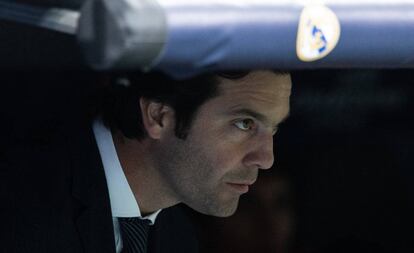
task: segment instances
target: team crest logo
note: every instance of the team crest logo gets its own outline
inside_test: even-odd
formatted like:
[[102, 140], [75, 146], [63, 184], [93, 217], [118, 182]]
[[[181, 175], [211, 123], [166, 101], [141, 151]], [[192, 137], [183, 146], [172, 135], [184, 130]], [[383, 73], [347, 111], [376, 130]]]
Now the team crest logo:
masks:
[[340, 35], [340, 24], [338, 19], [334, 12], [325, 6], [309, 6], [304, 8], [301, 14], [299, 23], [296, 47], [297, 55], [300, 60], [307, 62], [315, 61], [324, 57], [332, 51], [338, 43]]

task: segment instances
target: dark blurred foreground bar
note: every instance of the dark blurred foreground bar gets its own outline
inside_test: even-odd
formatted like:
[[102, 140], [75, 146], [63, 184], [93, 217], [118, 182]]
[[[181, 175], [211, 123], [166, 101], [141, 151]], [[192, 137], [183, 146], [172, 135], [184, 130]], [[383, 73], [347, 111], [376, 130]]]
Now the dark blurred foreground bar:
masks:
[[[375, 1], [370, 0], [350, 1], [327, 1], [323, 4], [312, 5], [304, 4], [311, 1], [229, 0], [218, 1], [182, 0], [173, 1], [161, 0], [157, 1], [143, 0], [101, 0], [71, 1], [48, 1], [50, 7], [38, 0], [35, 5], [25, 5], [35, 9], [62, 8], [80, 14], [74, 25], [78, 41], [71, 39], [75, 34], [69, 35], [68, 39], [75, 50], [81, 51], [88, 66], [100, 70], [127, 69], [147, 71], [153, 69], [161, 70], [177, 78], [184, 78], [206, 71], [261, 68], [292, 69], [327, 68], [414, 68], [414, 2], [401, 0]], [[73, 62], [64, 63], [73, 53], [68, 54], [64, 48], [59, 54], [51, 58], [61, 57], [60, 63], [64, 66], [70, 66]], [[12, 38], [2, 28], [1, 37], [7, 37], [6, 41], [15, 39], [15, 46], [29, 42], [18, 37]], [[48, 31], [51, 37], [49, 45], [63, 42], [52, 39], [56, 32]], [[1, 65], [6, 65], [11, 59], [1, 57]], [[26, 50], [28, 54], [39, 49], [34, 45], [33, 50]], [[39, 28], [32, 33], [41, 33]], [[61, 17], [55, 16], [56, 20], [61, 21]], [[9, 45], [9, 50], [14, 50], [12, 46]], [[29, 2], [21, 0], [17, 2]]]

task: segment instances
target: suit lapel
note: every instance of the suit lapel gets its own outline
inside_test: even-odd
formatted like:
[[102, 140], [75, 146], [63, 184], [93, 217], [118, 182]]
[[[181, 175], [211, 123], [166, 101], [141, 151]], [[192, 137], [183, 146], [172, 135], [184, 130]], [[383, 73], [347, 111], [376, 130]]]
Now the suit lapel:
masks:
[[91, 127], [89, 126], [87, 130], [80, 128], [79, 131], [75, 131], [76, 137], [69, 139], [71, 149], [71, 153], [73, 168], [73, 181], [72, 194], [80, 203], [76, 224], [83, 247], [85, 252], [90, 253], [94, 252], [105, 253], [116, 253], [115, 249], [114, 234], [108, 189], [104, 172], [97, 146]]

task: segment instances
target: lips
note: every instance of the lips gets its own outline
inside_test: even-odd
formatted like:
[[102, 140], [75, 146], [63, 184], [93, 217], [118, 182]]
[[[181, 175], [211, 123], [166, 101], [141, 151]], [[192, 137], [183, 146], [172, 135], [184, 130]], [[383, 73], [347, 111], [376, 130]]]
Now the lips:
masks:
[[257, 173], [256, 176], [251, 175], [251, 177], [247, 177], [247, 175], [246, 175], [243, 177], [235, 178], [226, 182], [226, 185], [230, 186], [231, 190], [239, 194], [247, 193], [249, 191], [249, 187], [255, 183], [257, 179]]
[[242, 182], [240, 183], [227, 183], [233, 190], [241, 194], [246, 193], [249, 191], [249, 186], [253, 184], [255, 182]]

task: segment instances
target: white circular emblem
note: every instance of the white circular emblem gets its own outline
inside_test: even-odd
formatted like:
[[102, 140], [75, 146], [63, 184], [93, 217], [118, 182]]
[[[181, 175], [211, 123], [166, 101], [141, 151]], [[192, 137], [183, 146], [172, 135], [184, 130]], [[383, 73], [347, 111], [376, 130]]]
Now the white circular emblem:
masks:
[[322, 5], [317, 5], [313, 6], [308, 6], [304, 8], [301, 14], [298, 29], [296, 48], [297, 55], [300, 60], [307, 62], [315, 61], [324, 57], [330, 53], [338, 43], [340, 35], [340, 23], [335, 13], [327, 7]]

